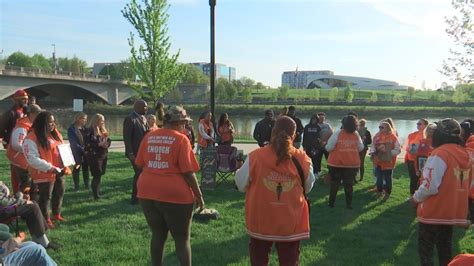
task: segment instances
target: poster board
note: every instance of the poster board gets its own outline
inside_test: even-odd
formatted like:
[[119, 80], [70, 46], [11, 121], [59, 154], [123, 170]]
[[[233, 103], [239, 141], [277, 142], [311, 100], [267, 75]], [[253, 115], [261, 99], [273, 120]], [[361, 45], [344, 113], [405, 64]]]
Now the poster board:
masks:
[[63, 163], [64, 167], [70, 166], [75, 164], [75, 162], [70, 145], [71, 144], [60, 144], [62, 145], [58, 145], [58, 149], [61, 159]]
[[83, 112], [83, 99], [73, 99], [73, 111], [76, 112]]
[[418, 162], [418, 170], [422, 173], [427, 160], [427, 157], [423, 156], [420, 156], [417, 158]]
[[393, 157], [391, 153], [391, 144], [389, 143], [379, 143], [381, 144], [377, 144], [377, 151], [376, 155], [381, 162], [391, 162], [393, 159]]
[[216, 181], [217, 159], [217, 148], [213, 147], [208, 147], [208, 148], [200, 150], [200, 157], [201, 179], [201, 189], [214, 189], [216, 186]]

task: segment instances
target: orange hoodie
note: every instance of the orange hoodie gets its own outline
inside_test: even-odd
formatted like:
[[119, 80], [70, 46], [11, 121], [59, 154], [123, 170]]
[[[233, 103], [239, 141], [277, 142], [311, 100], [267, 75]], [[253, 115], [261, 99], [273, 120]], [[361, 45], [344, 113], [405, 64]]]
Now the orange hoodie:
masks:
[[419, 203], [417, 209], [417, 215], [418, 219], [421, 223], [432, 224], [459, 225], [464, 225], [467, 223], [468, 197], [469, 192], [471, 169], [474, 158], [464, 147], [456, 144], [444, 144], [434, 150], [428, 159], [423, 170], [423, 181], [421, 185], [414, 195], [414, 200]]
[[18, 151], [17, 149], [22, 149], [23, 142], [27, 134], [30, 129], [32, 124], [28, 117], [24, 117], [17, 120], [15, 127], [12, 131], [12, 135], [9, 142], [7, 149], [7, 157], [12, 164], [22, 169], [26, 170], [28, 166], [26, 159], [22, 151]]

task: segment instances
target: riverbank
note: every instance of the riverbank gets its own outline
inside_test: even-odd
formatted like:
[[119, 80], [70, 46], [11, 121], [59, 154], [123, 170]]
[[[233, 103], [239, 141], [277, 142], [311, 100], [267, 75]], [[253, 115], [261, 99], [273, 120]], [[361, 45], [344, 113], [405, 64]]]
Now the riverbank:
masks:
[[[359, 114], [363, 117], [368, 118], [392, 117], [398, 119], [416, 119], [422, 117], [474, 117], [474, 107], [454, 107], [432, 106], [372, 106], [350, 105], [346, 106], [324, 105], [296, 105], [298, 115], [310, 116], [317, 112], [324, 112], [331, 116], [341, 116], [346, 115], [349, 111], [353, 111]], [[236, 115], [249, 116], [263, 116], [265, 110], [272, 109], [277, 115], [285, 104], [278, 104], [264, 105], [252, 104], [248, 105], [242, 104], [216, 104], [216, 115], [225, 112], [232, 116]], [[133, 108], [131, 106], [114, 106], [102, 104], [87, 104], [85, 107], [85, 113], [102, 113], [106, 115], [128, 115]], [[185, 108], [192, 117], [197, 117], [204, 111], [208, 109], [208, 105], [186, 105]]]

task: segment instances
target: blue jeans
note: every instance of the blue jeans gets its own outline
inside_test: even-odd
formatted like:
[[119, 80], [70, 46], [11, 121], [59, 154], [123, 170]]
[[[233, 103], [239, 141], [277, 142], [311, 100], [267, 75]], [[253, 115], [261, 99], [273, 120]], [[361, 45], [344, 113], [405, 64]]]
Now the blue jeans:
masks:
[[[378, 192], [382, 192], [385, 189], [386, 194], [391, 194], [392, 186], [392, 179], [393, 169], [383, 170], [379, 167], [376, 167], [375, 172], [376, 177], [377, 179], [376, 183]], [[385, 180], [385, 184], [384, 186], [384, 182]]]
[[40, 245], [30, 241], [22, 243], [19, 249], [11, 253], [3, 258], [3, 265], [7, 266], [10, 265], [26, 265], [47, 266], [54, 266], [58, 265], [49, 257], [44, 247]]

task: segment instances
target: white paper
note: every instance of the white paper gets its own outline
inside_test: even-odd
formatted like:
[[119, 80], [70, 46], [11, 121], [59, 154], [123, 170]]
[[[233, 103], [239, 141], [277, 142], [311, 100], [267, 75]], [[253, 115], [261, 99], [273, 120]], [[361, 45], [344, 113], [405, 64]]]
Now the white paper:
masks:
[[68, 144], [60, 144], [62, 145], [58, 145], [58, 150], [63, 163], [64, 167], [70, 166], [75, 164], [75, 162], [70, 145]]
[[83, 112], [83, 99], [73, 99], [73, 111], [78, 112]]

